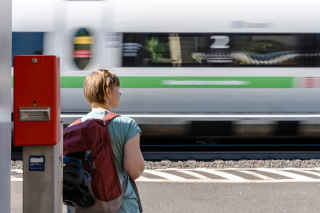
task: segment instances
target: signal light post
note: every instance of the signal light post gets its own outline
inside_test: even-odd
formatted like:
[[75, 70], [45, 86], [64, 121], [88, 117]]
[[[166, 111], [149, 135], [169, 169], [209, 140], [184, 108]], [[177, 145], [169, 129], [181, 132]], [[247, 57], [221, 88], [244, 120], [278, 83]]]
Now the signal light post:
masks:
[[63, 128], [60, 119], [60, 62], [59, 57], [53, 56], [31, 56], [14, 56], [14, 145], [23, 147], [23, 213], [37, 213], [41, 212], [52, 213], [60, 213], [63, 211], [62, 194], [63, 182], [62, 184], [63, 148]]

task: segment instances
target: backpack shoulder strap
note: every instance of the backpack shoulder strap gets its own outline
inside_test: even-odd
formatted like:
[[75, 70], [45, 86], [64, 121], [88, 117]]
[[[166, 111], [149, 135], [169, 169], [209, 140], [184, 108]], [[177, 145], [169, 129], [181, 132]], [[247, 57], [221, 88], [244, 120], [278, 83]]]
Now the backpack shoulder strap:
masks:
[[73, 122], [72, 124], [75, 125], [81, 123], [81, 118], [79, 118], [79, 119]]
[[118, 114], [111, 112], [109, 112], [109, 113], [105, 115], [102, 119], [104, 122], [105, 120], [106, 125], [113, 119], [118, 116], [120, 116]]
[[[110, 112], [102, 118], [103, 122], [104, 120], [107, 125], [113, 118], [114, 118], [118, 116], [121, 116], [117, 114], [112, 112]], [[81, 123], [81, 118], [79, 118], [79, 119], [73, 122], [72, 124], [75, 125]]]
[[136, 195], [138, 201], [140, 213], [144, 212], [143, 211], [141, 202], [137, 187], [135, 181], [129, 177], [130, 182]]

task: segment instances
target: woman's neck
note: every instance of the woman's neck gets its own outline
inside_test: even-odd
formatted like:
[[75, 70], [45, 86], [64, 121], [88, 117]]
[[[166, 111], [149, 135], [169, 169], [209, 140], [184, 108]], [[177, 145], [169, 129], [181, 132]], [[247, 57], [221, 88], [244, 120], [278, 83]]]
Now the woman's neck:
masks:
[[111, 110], [107, 107], [95, 107], [97, 108], [93, 107], [92, 110], [93, 111], [99, 111], [104, 110], [110, 112]]

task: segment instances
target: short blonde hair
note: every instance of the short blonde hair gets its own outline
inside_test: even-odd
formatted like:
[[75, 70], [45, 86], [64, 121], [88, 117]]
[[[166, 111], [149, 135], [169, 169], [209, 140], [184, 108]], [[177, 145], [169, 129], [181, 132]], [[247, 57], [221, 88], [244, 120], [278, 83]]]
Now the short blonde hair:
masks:
[[84, 95], [88, 103], [89, 103], [90, 107], [97, 107], [100, 105], [104, 105], [105, 101], [104, 97], [106, 94], [106, 89], [108, 88], [112, 89], [117, 86], [120, 86], [120, 81], [117, 75], [110, 71], [102, 69], [93, 72], [87, 76], [84, 82], [83, 88], [84, 90]]

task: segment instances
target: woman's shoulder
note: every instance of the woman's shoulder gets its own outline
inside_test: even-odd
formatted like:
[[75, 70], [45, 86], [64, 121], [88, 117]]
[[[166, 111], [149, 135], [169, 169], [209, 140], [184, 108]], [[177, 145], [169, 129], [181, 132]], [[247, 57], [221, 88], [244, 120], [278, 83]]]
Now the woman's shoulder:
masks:
[[127, 141], [138, 133], [142, 134], [141, 133], [141, 130], [135, 120], [131, 118], [124, 116], [119, 116], [115, 118], [109, 123], [114, 127], [112, 128], [114, 128], [124, 132], [126, 132], [126, 133], [129, 139], [125, 141]]
[[136, 121], [133, 119], [129, 117], [123, 116], [119, 116], [115, 117], [112, 121], [115, 123], [130, 124], [136, 124]]

